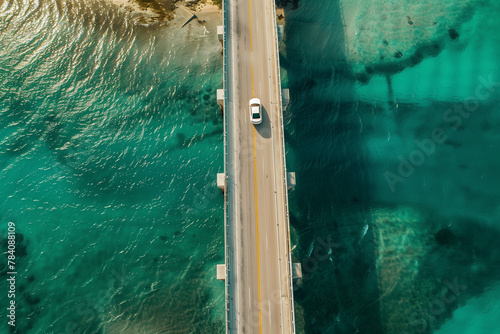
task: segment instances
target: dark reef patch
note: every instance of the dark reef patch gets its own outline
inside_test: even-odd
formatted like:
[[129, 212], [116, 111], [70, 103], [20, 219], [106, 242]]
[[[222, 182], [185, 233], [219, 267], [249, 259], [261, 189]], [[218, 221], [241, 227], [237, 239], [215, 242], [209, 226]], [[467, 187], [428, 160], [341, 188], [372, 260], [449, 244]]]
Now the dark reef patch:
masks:
[[275, 2], [277, 7], [282, 8], [289, 8], [289, 7], [293, 10], [298, 8], [299, 4], [299, 0], [276, 0]]
[[[28, 242], [29, 241], [25, 240], [24, 235], [16, 231], [15, 236], [15, 254], [17, 259], [22, 259], [20, 258], [26, 257], [27, 253]], [[8, 248], [8, 240], [9, 240], [7, 236], [5, 236], [0, 239], [0, 248], [3, 254], [7, 254]], [[2, 270], [1, 274], [5, 274]]]
[[447, 245], [452, 244], [456, 242], [456, 237], [454, 233], [448, 228], [444, 228], [440, 230], [434, 235], [434, 236], [437, 243], [441, 245]]
[[[393, 75], [398, 73], [408, 67], [413, 67], [421, 63], [426, 58], [438, 56], [442, 50], [442, 48], [440, 44], [436, 42], [423, 45], [416, 49], [414, 54], [405, 57], [401, 50], [396, 50], [391, 61], [372, 63], [364, 67], [364, 71], [354, 72], [354, 78], [361, 83], [364, 84], [368, 83], [374, 75]], [[380, 60], [384, 60], [383, 54], [381, 55]]]
[[458, 32], [454, 29], [452, 28], [451, 27], [448, 31], [450, 38], [453, 40], [457, 39], [459, 36]]
[[142, 9], [151, 9], [154, 13], [158, 15], [158, 19], [170, 19], [174, 17], [172, 13], [175, 8], [175, 0], [136, 0], [136, 1]]
[[[16, 329], [10, 333], [27, 333], [34, 325], [38, 317], [37, 316], [43, 309], [41, 306], [42, 299], [33, 292], [36, 279], [34, 275], [23, 276], [19, 274], [16, 282], [17, 286], [16, 297], [16, 318], [23, 320], [18, 322], [17, 322], [15, 327], [10, 327]], [[16, 271], [20, 272], [25, 270], [29, 247], [29, 240], [23, 233], [17, 232], [15, 234], [15, 241]], [[0, 242], [0, 249], [2, 253], [7, 254], [8, 248], [8, 239], [7, 235], [2, 235]], [[0, 276], [5, 277], [7, 276], [8, 268], [6, 265], [0, 269]]]

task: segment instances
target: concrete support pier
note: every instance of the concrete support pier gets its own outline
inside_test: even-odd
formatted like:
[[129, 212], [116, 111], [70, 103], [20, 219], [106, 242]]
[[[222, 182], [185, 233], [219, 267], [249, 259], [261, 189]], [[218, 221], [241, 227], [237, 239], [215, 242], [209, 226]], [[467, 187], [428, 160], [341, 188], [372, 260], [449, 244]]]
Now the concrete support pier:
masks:
[[225, 99], [224, 89], [217, 89], [217, 102], [222, 112], [223, 110], [224, 112], [224, 97]]

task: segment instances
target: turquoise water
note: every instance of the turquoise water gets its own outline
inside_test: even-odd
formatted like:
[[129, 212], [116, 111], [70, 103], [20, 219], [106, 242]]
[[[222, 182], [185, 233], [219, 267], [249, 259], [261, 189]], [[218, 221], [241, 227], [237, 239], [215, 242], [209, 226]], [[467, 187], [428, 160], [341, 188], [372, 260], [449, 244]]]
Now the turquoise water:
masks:
[[[222, 86], [222, 58], [214, 21], [180, 28], [186, 19], [181, 12], [169, 25], [145, 22], [104, 0], [74, 2], [5, 0], [0, 3], [0, 236], [4, 248], [8, 221], [15, 222], [17, 231], [17, 333], [222, 333], [224, 329], [224, 285], [215, 279], [215, 265], [223, 262], [223, 198], [215, 183], [216, 173], [223, 170], [221, 117], [214, 91]], [[292, 102], [285, 113], [288, 169], [297, 172], [297, 186], [290, 194], [294, 259], [303, 264], [304, 277], [295, 290], [297, 333], [408, 333], [469, 334], [498, 333], [500, 261], [499, 232], [500, 101], [499, 36], [496, 32], [500, 7], [494, 0], [428, 0], [419, 2], [302, 0], [296, 10], [287, 9], [281, 61], [284, 85], [290, 87]], [[3, 295], [0, 315], [5, 319], [7, 300]], [[7, 321], [1, 322], [0, 333], [8, 333]], [[2, 279], [0, 290], [7, 291], [6, 281]]]
[[[216, 173], [222, 170], [222, 124], [214, 90], [222, 85], [222, 57], [213, 24], [179, 28], [185, 18], [181, 15], [168, 26], [142, 24], [129, 14], [105, 1], [77, 2], [7, 0], [0, 3], [0, 123], [0, 190], [1, 237], [6, 238], [8, 221], [15, 222], [19, 235], [17, 272], [17, 333], [170, 333], [221, 332], [224, 325], [224, 285], [215, 279], [215, 265], [223, 261], [223, 196], [216, 187]], [[6, 319], [7, 298], [2, 293], [2, 319]], [[7, 321], [2, 321], [0, 333], [8, 333]], [[3, 278], [0, 289], [7, 292]]]
[[288, 168], [297, 172], [297, 187], [290, 195], [292, 220], [297, 244], [293, 254], [303, 264], [304, 280], [295, 295], [298, 322], [305, 333], [498, 333], [498, 282], [500, 278], [500, 201], [499, 152], [500, 146], [500, 75], [498, 61], [500, 38], [496, 32], [500, 7], [495, 1], [301, 1], [298, 9], [286, 12], [285, 44], [281, 48], [283, 65], [292, 102], [285, 116], [288, 133]]

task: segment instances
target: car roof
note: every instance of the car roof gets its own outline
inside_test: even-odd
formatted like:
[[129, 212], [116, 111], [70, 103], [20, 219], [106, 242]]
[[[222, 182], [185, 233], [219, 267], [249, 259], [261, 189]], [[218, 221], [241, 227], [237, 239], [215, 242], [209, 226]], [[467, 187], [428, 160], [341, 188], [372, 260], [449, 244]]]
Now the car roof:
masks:
[[256, 98], [251, 98], [253, 99], [250, 99], [249, 103], [252, 104], [260, 104], [260, 99]]

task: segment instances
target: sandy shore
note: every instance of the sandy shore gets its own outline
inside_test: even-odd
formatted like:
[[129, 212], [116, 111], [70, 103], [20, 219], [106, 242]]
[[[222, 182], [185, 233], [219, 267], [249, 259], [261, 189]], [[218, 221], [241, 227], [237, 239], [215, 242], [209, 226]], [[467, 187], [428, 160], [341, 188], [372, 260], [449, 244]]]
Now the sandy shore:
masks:
[[197, 5], [194, 10], [181, 3], [176, 3], [176, 12], [181, 11], [185, 12], [188, 16], [196, 15], [200, 22], [207, 21], [214, 17], [216, 15], [221, 15], [221, 9], [217, 6], [212, 4], [206, 3], [201, 3]]

